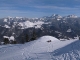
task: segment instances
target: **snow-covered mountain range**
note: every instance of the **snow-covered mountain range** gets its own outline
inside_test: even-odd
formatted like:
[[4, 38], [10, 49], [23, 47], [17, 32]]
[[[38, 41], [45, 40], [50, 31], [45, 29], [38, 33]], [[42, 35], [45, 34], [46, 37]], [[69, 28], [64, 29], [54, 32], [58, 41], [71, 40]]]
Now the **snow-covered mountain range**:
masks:
[[[15, 40], [21, 40], [22, 36], [25, 36], [27, 33], [31, 38], [31, 35], [34, 29], [37, 36], [38, 37], [40, 37], [46, 35], [50, 35], [55, 37], [59, 39], [69, 39], [74, 38], [78, 36], [80, 36], [80, 31], [79, 33], [80, 29], [80, 17], [78, 17], [75, 15], [61, 16], [57, 14], [54, 14], [50, 16], [46, 16], [39, 18], [31, 18], [17, 17], [11, 17], [1, 18], [0, 21], [0, 41], [2, 41], [4, 37], [4, 36], [9, 37], [13, 36]], [[23, 39], [25, 39], [24, 37]]]

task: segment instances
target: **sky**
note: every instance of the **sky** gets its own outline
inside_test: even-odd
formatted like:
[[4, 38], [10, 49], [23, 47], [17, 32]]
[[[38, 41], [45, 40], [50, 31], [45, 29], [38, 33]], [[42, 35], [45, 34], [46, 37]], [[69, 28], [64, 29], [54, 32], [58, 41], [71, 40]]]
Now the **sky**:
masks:
[[0, 0], [0, 17], [8, 17], [6, 16], [17, 17], [15, 16], [20, 17], [27, 17], [31, 18], [36, 17], [51, 16], [53, 14], [58, 14], [62, 16], [70, 15], [73, 14], [79, 16], [80, 16], [80, 0]]

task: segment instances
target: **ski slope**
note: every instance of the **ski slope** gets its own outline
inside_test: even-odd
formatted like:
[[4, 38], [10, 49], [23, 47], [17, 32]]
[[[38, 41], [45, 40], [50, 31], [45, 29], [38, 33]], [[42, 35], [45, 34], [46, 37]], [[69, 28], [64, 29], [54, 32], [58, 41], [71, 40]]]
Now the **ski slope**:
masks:
[[[37, 40], [29, 42], [24, 44], [20, 44], [10, 45], [11, 44], [7, 45], [4, 45], [0, 46], [0, 60], [80, 60], [80, 41], [77, 39], [73, 40], [69, 40], [61, 41], [54, 37], [50, 36], [44, 36], [42, 37]], [[49, 41], [51, 42], [48, 42]]]

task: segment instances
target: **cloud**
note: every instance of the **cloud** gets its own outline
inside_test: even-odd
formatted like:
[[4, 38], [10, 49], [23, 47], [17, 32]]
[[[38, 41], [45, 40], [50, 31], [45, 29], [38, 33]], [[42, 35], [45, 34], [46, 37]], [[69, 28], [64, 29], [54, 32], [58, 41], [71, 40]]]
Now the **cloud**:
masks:
[[31, 18], [36, 17], [41, 17], [47, 15], [48, 15], [48, 13], [42, 12], [30, 11], [26, 11], [14, 10], [0, 10], [0, 18], [3, 17], [11, 16], [12, 17], [17, 17], [15, 16], [22, 17], [27, 17]]
[[80, 1], [80, 0], [73, 0], [76, 1]]
[[73, 7], [65, 7], [53, 6], [35, 6], [33, 7], [38, 8], [49, 9], [58, 9], [69, 10], [73, 10], [76, 9], [74, 10], [80, 9], [80, 8], [75, 7], [71, 8]]
[[0, 10], [12, 10], [16, 9], [16, 7], [0, 7]]
[[22, 6], [26, 6], [32, 3], [33, 2], [35, 1], [33, 0], [0, 0], [0, 7], [11, 7]]

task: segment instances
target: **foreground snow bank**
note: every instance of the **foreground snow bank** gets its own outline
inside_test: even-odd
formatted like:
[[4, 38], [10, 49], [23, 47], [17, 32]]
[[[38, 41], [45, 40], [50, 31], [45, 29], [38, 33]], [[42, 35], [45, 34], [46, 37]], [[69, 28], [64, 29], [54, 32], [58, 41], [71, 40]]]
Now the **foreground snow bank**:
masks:
[[58, 49], [52, 52], [53, 54], [52, 53], [53, 59], [54, 60], [80, 60], [80, 41], [78, 40], [74, 42], [65, 46]]
[[[0, 60], [80, 60], [80, 41], [78, 40], [71, 40], [61, 41], [54, 37], [50, 36], [44, 36], [42, 37], [37, 40], [23, 44], [12, 45], [0, 46]], [[49, 43], [45, 41], [47, 41], [50, 40], [52, 41]]]

